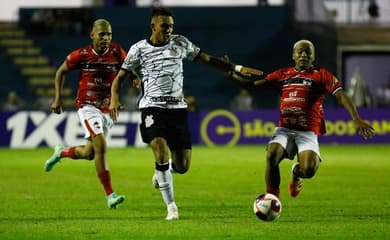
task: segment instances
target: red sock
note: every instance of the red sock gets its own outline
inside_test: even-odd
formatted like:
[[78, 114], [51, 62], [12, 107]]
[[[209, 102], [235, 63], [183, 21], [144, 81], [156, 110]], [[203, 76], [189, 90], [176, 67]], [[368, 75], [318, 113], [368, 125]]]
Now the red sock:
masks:
[[66, 147], [68, 148], [63, 149], [61, 153], [61, 158], [66, 157], [68, 157], [72, 159], [78, 159], [75, 155], [75, 151], [76, 147]]
[[110, 173], [109, 171], [103, 171], [98, 173], [98, 177], [100, 180], [101, 184], [102, 184], [104, 189], [107, 196], [113, 193], [113, 189], [112, 189]]
[[279, 188], [277, 188], [267, 187], [267, 193], [270, 193], [278, 197], [279, 199], [280, 192]]

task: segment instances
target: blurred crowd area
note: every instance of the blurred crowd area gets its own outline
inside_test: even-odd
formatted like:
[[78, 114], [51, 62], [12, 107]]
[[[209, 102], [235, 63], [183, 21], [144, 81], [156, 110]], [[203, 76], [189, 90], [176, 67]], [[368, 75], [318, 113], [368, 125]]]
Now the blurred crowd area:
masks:
[[62, 35], [60, 34], [84, 35], [89, 31], [94, 19], [92, 12], [89, 8], [69, 9], [50, 9], [42, 8], [42, 9], [34, 9], [29, 19], [24, 19], [20, 21], [24, 28], [27, 29], [30, 34], [35, 35]]

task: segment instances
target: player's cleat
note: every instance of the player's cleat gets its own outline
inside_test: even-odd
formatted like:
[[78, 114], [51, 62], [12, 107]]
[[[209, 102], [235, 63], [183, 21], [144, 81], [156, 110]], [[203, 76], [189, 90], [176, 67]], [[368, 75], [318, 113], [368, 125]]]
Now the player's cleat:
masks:
[[125, 196], [121, 195], [118, 195], [114, 192], [112, 193], [108, 196], [107, 197], [107, 205], [109, 209], [116, 209], [119, 204], [120, 204], [125, 200]]
[[170, 221], [171, 220], [175, 220], [179, 219], [179, 214], [178, 209], [175, 203], [173, 202], [169, 204], [167, 208], [168, 209], [168, 213], [166, 219], [166, 220]]
[[47, 172], [51, 171], [54, 166], [58, 163], [60, 162], [61, 157], [61, 153], [62, 151], [65, 147], [61, 145], [56, 145], [54, 149], [54, 153], [53, 154], [45, 163], [44, 170]]
[[289, 192], [291, 197], [295, 197], [298, 196], [298, 195], [302, 189], [302, 182], [301, 178], [295, 175], [294, 172], [294, 168], [300, 163], [295, 163], [292, 167], [292, 179], [290, 183], [289, 184]]
[[159, 184], [157, 180], [156, 173], [154, 173], [152, 179], [152, 186], [157, 189], [159, 188]]

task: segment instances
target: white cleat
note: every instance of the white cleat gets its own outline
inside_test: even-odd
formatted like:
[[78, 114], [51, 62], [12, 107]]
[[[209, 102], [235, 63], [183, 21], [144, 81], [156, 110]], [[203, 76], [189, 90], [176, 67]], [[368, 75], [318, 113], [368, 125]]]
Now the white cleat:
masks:
[[166, 219], [166, 220], [170, 221], [171, 220], [175, 220], [179, 219], [179, 214], [178, 209], [175, 203], [174, 202], [168, 205], [168, 213]]

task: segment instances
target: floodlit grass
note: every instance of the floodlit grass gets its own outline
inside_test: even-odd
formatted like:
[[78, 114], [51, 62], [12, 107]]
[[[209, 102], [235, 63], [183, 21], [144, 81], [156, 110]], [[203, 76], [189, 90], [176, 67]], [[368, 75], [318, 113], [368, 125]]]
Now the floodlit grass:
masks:
[[43, 164], [53, 151], [48, 148], [30, 149], [0, 149], [0, 239], [134, 239], [281, 239], [353, 239], [390, 239], [390, 147], [383, 145], [332, 146], [321, 146], [321, 150], [323, 161], [315, 177], [304, 181], [304, 187], [300, 196], [295, 199], [289, 197], [287, 189], [292, 161], [285, 160], [281, 163], [282, 183], [281, 188], [282, 214], [279, 221], [270, 223], [262, 222], [255, 217], [252, 211], [252, 204], [257, 195], [264, 192], [264, 169], [265, 146], [261, 146], [219, 147], [212, 148], [194, 147], [192, 165], [190, 171], [183, 175], [174, 175], [176, 201], [180, 211], [180, 220], [171, 222], [165, 220], [166, 210], [159, 191], [152, 188], [151, 182], [154, 166], [151, 150], [147, 148], [137, 148], [109, 149], [108, 153], [114, 189], [119, 193], [126, 195], [126, 201], [116, 210], [107, 210], [103, 190], [96, 176], [93, 162], [65, 159], [49, 173], [43, 172]]

